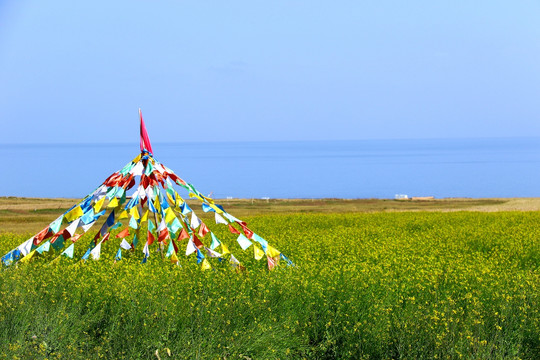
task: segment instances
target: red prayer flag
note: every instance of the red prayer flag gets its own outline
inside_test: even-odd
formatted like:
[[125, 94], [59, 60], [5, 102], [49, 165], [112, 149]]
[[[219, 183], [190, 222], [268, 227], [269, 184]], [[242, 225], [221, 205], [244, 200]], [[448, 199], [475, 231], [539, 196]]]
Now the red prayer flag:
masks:
[[149, 230], [148, 232], [148, 239], [147, 241], [149, 246], [155, 241], [155, 237], [153, 235]]
[[48, 226], [45, 228], [37, 234], [34, 237], [33, 243], [37, 246], [38, 245], [45, 239], [50, 237], [54, 234], [50, 230], [49, 226]]
[[254, 233], [253, 231], [252, 231], [247, 227], [245, 222], [239, 223], [241, 226], [247, 238], [251, 239]]
[[74, 244], [81, 236], [82, 238], [82, 234], [74, 234], [71, 238], [71, 240]]
[[142, 153], [145, 149], [148, 151], [152, 154], [153, 154], [153, 152], [148, 135], [143, 118], [141, 110], [139, 108], [140, 124], [140, 148]]
[[161, 230], [158, 237], [158, 242], [161, 242], [168, 238], [170, 238], [168, 229], [166, 228], [162, 230]]
[[180, 241], [184, 239], [188, 239], [189, 238], [189, 234], [187, 232], [185, 228], [183, 228], [177, 239], [177, 241]]
[[231, 233], [236, 234], [240, 234], [240, 232], [230, 224], [228, 224], [229, 229]]
[[200, 237], [204, 237], [210, 231], [206, 225], [205, 226], [204, 222], [201, 222], [201, 226], [200, 226], [198, 234]]
[[200, 249], [204, 247], [204, 244], [196, 237], [198, 236], [193, 235], [193, 241], [195, 245], [198, 249]]
[[115, 238], [124, 238], [130, 235], [129, 228], [127, 227], [115, 236], [117, 237]]
[[270, 257], [267, 257], [268, 262], [268, 266], [269, 270], [272, 270], [275, 266], [277, 262], [274, 258]]
[[64, 229], [62, 233], [60, 234], [63, 236], [64, 240], [68, 240], [71, 236], [71, 235], [67, 229], [68, 228]]

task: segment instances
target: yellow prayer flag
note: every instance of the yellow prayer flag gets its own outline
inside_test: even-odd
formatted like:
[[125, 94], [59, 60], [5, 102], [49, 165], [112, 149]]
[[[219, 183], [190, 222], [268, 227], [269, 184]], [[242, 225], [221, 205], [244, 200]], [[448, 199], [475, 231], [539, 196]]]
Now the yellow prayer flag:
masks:
[[148, 216], [149, 210], [146, 210], [146, 211], [142, 217], [140, 221], [141, 223], [143, 222], [147, 222], [148, 220]]
[[65, 219], [69, 222], [71, 222], [80, 217], [84, 214], [80, 206], [77, 206], [65, 215]]
[[184, 202], [183, 198], [175, 191], [174, 192], [176, 200], [175, 206], [177, 207], [183, 204]]
[[136, 164], [141, 158], [142, 154], [139, 154], [139, 155], [135, 157], [132, 161], [132, 162]]
[[104, 196], [103, 198], [95, 203], [93, 207], [94, 208], [94, 212], [97, 213], [100, 211], [103, 205], [106, 198]]
[[119, 220], [121, 219], [125, 219], [129, 218], [128, 212], [125, 210], [121, 212], [118, 218]]
[[170, 259], [171, 259], [171, 262], [176, 264], [176, 262], [177, 264], [179, 260], [175, 252], [173, 252]]
[[115, 208], [119, 205], [118, 200], [115, 196], [113, 199], [111, 199], [107, 207], [108, 208]]
[[160, 212], [161, 210], [161, 205], [159, 201], [159, 197], [158, 199], [157, 195], [154, 201], [154, 205], [157, 211]]
[[213, 203], [208, 205], [218, 213], [221, 214], [225, 213], [223, 211], [223, 210], [216, 206]]
[[165, 222], [168, 223], [169, 223], [175, 219], [176, 217], [172, 209], [171, 208], [167, 208], [167, 210], [165, 212], [166, 216], [165, 217]]
[[36, 251], [37, 250], [34, 250], [32, 251], [20, 260], [21, 263], [28, 262], [34, 255]]
[[212, 268], [210, 264], [207, 260], [208, 259], [204, 259], [202, 263], [201, 268], [203, 270], [208, 270]]
[[267, 248], [266, 252], [267, 256], [272, 257], [272, 258], [276, 257], [280, 255], [280, 252], [272, 246], [268, 245]]
[[209, 204], [214, 204], [214, 200], [212, 198], [208, 197], [207, 197], [203, 195], [202, 198], [206, 200]]
[[138, 206], [135, 206], [130, 209], [129, 214], [133, 217], [138, 220], [140, 217], [137, 207]]
[[221, 246], [222, 253], [223, 255], [227, 254], [230, 254], [230, 252], [223, 242], [222, 241]]
[[259, 260], [263, 258], [264, 256], [265, 255], [263, 250], [259, 248], [255, 245], [254, 246], [254, 256], [256, 260]]
[[194, 198], [196, 198], [200, 200], [200, 201], [204, 201], [203, 198], [196, 194], [192, 192], [190, 192], [189, 195], [189, 197]]

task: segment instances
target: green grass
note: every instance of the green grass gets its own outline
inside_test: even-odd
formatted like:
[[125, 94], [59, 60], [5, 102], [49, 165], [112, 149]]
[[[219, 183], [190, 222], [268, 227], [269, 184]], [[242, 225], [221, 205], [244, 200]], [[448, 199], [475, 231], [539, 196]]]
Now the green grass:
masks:
[[[254, 261], [251, 249], [243, 253], [230, 234], [223, 231], [216, 232], [249, 270], [238, 273], [213, 260], [214, 271], [201, 271], [192, 257], [179, 256], [183, 267], [176, 267], [153, 252], [148, 264], [141, 264], [141, 248], [113, 266], [113, 260], [119, 241], [114, 239], [104, 245], [101, 260], [83, 264], [66, 258], [54, 266], [44, 257], [0, 272], [0, 352], [4, 358], [64, 358], [157, 359], [155, 352], [163, 359], [300, 359], [374, 359], [407, 358], [414, 359], [453, 358], [495, 359], [510, 358], [537, 359], [540, 353], [540, 214], [536, 212], [505, 212], [491, 213], [469, 212], [405, 212], [397, 213], [262, 215], [246, 219], [252, 228], [294, 261], [296, 268], [281, 266], [270, 272], [265, 269], [264, 260]], [[29, 237], [25, 235], [1, 234], [0, 239], [1, 254]], [[89, 239], [84, 237], [76, 246], [79, 259]]]

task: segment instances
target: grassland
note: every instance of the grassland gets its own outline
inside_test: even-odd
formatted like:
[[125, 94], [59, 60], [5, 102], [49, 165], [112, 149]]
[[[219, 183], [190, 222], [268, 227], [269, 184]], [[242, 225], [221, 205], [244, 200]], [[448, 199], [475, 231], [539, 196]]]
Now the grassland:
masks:
[[[243, 252], [224, 228], [213, 226], [217, 234], [244, 263], [249, 270], [237, 273], [215, 259], [213, 271], [201, 271], [193, 258], [181, 257], [182, 267], [177, 267], [154, 253], [146, 264], [141, 264], [141, 249], [112, 265], [119, 240], [105, 243], [101, 260], [84, 263], [67, 259], [51, 265], [52, 254], [18, 266], [4, 269], [0, 274], [0, 358], [71, 359], [101, 358], [150, 359], [386, 359], [394, 358], [455, 359], [537, 359], [540, 352], [540, 214], [535, 211], [475, 211], [512, 209], [535, 210], [536, 200], [499, 199], [495, 200], [449, 200], [445, 204], [363, 200], [285, 201], [278, 203], [255, 201], [224, 202], [226, 209], [246, 220], [254, 230], [292, 259], [297, 266], [293, 268], [282, 266], [268, 272], [263, 261], [256, 261], [250, 251]], [[36, 225], [53, 219], [72, 201], [54, 200], [37, 205], [23, 199], [17, 204], [0, 203], [0, 224], [25, 224], [30, 212], [36, 213], [31, 223]], [[34, 231], [5, 232], [0, 237], [0, 253], [5, 252], [28, 237]], [[86, 247], [77, 246], [75, 258], [80, 258]], [[85, 235], [80, 242], [90, 241]]]
[[[465, 198], [454, 198], [452, 199], [438, 199], [426, 201], [401, 201], [382, 199], [275, 199], [268, 200], [252, 199], [242, 199], [220, 200], [219, 203], [224, 205], [231, 213], [241, 217], [259, 215], [295, 213], [334, 213], [416, 211], [482, 211], [486, 212], [499, 211], [540, 211], [540, 198], [469, 199]], [[35, 198], [0, 197], [0, 233], [36, 233], [62, 213], [81, 199], [57, 199]], [[187, 201], [190, 206], [199, 207], [198, 201]]]

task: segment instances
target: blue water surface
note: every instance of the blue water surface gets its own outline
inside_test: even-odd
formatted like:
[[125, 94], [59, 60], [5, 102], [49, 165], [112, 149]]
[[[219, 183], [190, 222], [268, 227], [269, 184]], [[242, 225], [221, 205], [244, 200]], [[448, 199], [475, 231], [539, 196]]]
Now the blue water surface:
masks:
[[[540, 138], [490, 138], [482, 139], [327, 141], [285, 142], [219, 142], [212, 143], [194, 142], [153, 144], [156, 159], [175, 171], [183, 179], [195, 185], [199, 191], [217, 198], [233, 197], [238, 198], [393, 198], [395, 194], [406, 194], [411, 196], [460, 197], [540, 197]], [[139, 153], [138, 142], [130, 144], [10, 145], [0, 145], [4, 160], [0, 177], [0, 196], [53, 197], [82, 197], [93, 190], [111, 173], [121, 168]]]

